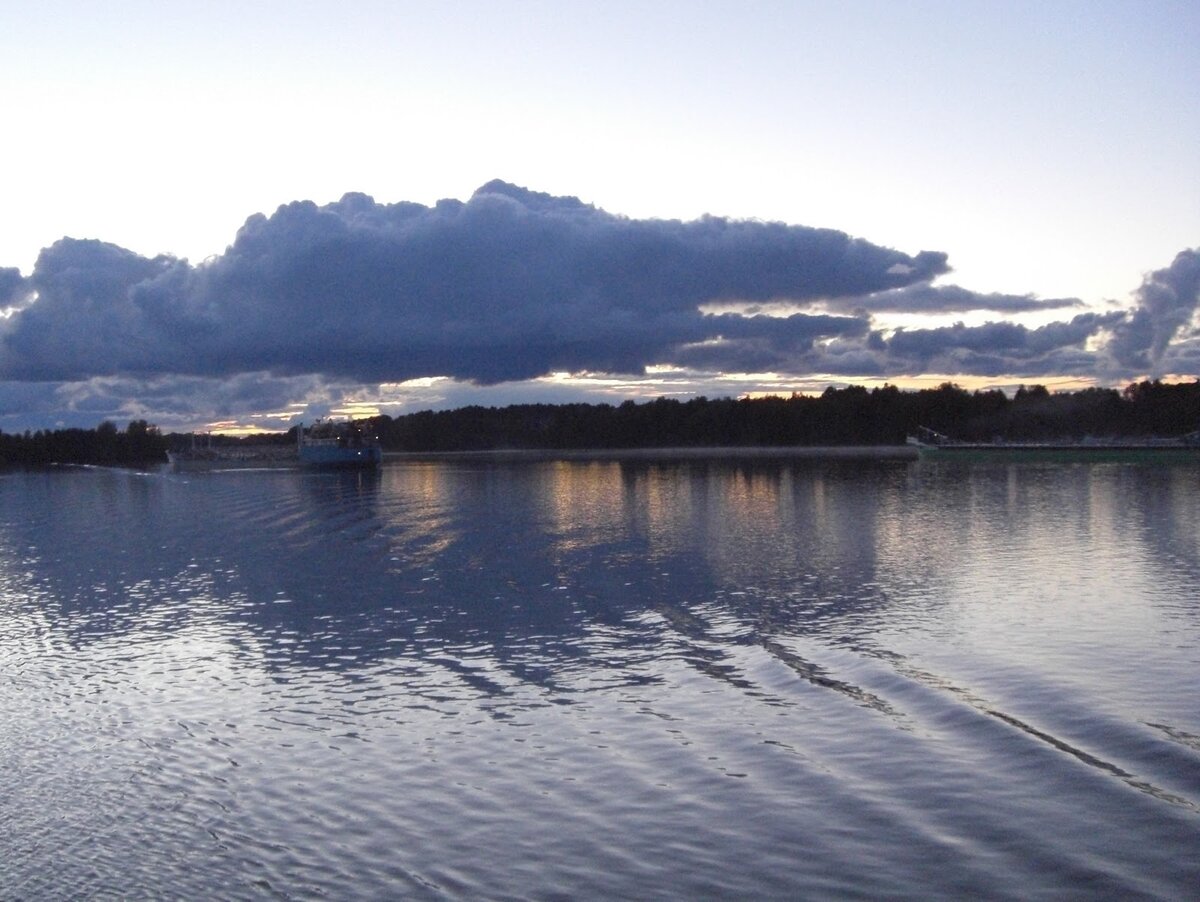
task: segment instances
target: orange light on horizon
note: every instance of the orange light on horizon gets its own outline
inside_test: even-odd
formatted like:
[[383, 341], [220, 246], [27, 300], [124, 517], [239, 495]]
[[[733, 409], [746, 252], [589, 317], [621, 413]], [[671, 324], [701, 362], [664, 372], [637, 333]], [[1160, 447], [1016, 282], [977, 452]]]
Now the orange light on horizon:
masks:
[[353, 419], [366, 418], [377, 416], [381, 413], [381, 409], [377, 405], [364, 402], [350, 402], [341, 407], [331, 408], [330, 412], [335, 415], [348, 417]]
[[855, 386], [871, 389], [893, 386], [905, 392], [933, 388], [949, 383], [968, 391], [981, 391], [1000, 390], [1010, 394], [1021, 386], [1042, 385], [1052, 392], [1080, 390], [1099, 386], [1097, 380], [1089, 377], [1068, 376], [1045, 378], [1026, 378], [1014, 376], [991, 377], [945, 374], [926, 374], [917, 376], [863, 377], [850, 377], [818, 376], [781, 384], [778, 389], [765, 388], [743, 392], [739, 398], [783, 397], [795, 394], [810, 396], [819, 395], [829, 387], [840, 388]]

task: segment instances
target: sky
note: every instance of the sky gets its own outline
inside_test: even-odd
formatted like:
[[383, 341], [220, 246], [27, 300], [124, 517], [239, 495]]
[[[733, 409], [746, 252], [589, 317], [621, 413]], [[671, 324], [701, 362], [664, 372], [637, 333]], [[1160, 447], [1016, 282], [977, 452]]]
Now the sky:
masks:
[[334, 412], [388, 413], [479, 404], [819, 392], [829, 385], [1120, 386], [1141, 378], [1197, 378], [1200, 354], [1200, 6], [1190, 0], [1129, 2], [586, 2], [104, 2], [0, 2], [0, 431], [148, 420], [166, 430], [277, 429]]

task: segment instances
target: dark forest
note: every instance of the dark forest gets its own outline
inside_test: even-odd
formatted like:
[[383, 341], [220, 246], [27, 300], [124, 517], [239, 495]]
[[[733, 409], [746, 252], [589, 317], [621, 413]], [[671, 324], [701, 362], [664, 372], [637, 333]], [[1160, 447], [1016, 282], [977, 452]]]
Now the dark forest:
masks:
[[394, 418], [383, 416], [371, 420], [386, 451], [450, 451], [508, 449], [578, 449], [728, 446], [790, 446], [899, 445], [921, 426], [964, 440], [1079, 439], [1085, 437], [1178, 436], [1200, 428], [1200, 381], [1171, 385], [1155, 381], [1132, 384], [1123, 391], [1097, 388], [1065, 393], [1049, 393], [1043, 386], [1022, 387], [1011, 397], [999, 390], [970, 392], [947, 382], [935, 389], [903, 391], [890, 385], [870, 390], [860, 387], [830, 388], [818, 396], [793, 395], [789, 398], [656, 400], [645, 403], [537, 405], [518, 405], [501, 408], [469, 407], [441, 412], [425, 411]]
[[[428, 410], [392, 418], [383, 414], [368, 421], [388, 452], [436, 452], [523, 449], [557, 450], [692, 447], [898, 445], [922, 426], [961, 440], [1074, 440], [1086, 437], [1176, 437], [1200, 429], [1200, 380], [1176, 385], [1146, 380], [1121, 390], [1096, 388], [1052, 394], [1042, 386], [1022, 387], [1011, 396], [999, 390], [968, 391], [949, 382], [933, 389], [902, 391], [894, 386], [830, 388], [820, 395], [742, 399], [658, 399], [643, 403], [600, 404], [516, 405], [501, 408], [473, 406], [438, 412]], [[107, 421], [92, 430], [69, 429], [0, 435], [0, 465], [87, 464], [139, 466], [165, 461], [168, 447], [186, 448], [192, 437], [178, 434], [167, 436], [143, 420], [135, 420], [124, 431]], [[294, 431], [239, 438], [212, 436], [214, 446], [294, 442]]]
[[143, 420], [133, 420], [124, 431], [108, 420], [93, 429], [74, 428], [9, 434], [0, 432], [0, 465], [88, 464], [93, 465], [138, 466], [166, 461], [167, 440], [156, 427]]

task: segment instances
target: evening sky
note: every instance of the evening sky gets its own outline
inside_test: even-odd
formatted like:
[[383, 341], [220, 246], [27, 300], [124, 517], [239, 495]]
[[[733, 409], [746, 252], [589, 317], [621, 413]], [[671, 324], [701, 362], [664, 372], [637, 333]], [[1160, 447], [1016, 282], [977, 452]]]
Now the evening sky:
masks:
[[1083, 385], [1200, 374], [1197, 298], [1200, 265], [1200, 7], [1188, 2], [642, 3], [89, 3], [0, 4], [0, 70], [7, 134], [0, 160], [0, 430], [145, 417], [167, 428], [206, 428], [219, 421], [275, 428], [336, 409], [399, 411], [464, 403], [786, 392], [854, 382]]

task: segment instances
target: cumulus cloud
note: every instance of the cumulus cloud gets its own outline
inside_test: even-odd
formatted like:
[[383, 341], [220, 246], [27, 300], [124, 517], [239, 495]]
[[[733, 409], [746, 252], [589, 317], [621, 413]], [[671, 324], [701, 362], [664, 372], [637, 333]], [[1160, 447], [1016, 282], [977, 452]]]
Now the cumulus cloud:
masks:
[[1200, 248], [1180, 252], [1168, 267], [1149, 273], [1136, 293], [1137, 306], [1129, 319], [1115, 329], [1110, 347], [1112, 357], [1120, 367], [1137, 369], [1153, 375], [1178, 370], [1163, 366], [1169, 342], [1189, 327], [1200, 303]]
[[116, 246], [96, 240], [63, 239], [41, 252], [32, 275], [23, 282], [23, 289], [37, 293], [37, 300], [13, 315], [0, 331], [0, 372], [5, 378], [21, 380], [59, 380], [131, 372], [152, 372], [169, 365], [170, 357], [133, 299], [133, 288], [159, 278], [167, 269], [187, 265], [168, 257], [148, 259]]
[[697, 308], [710, 301], [836, 298], [869, 294], [928, 280], [947, 270], [944, 254], [927, 252], [911, 256], [830, 230], [708, 217], [692, 222], [626, 219], [582, 203], [493, 181], [464, 202], [382, 205], [357, 193], [324, 207], [301, 201], [249, 219], [225, 254], [196, 268], [169, 257], [146, 259], [103, 242], [64, 240], [43, 252], [29, 281], [39, 298], [13, 322], [0, 342], [0, 374], [9, 379], [82, 379], [97, 375], [172, 372], [212, 376], [264, 370], [280, 374], [315, 373], [377, 382], [440, 374], [483, 383], [529, 378], [560, 370], [636, 373], [695, 344], [727, 335], [783, 350], [862, 328], [858, 319], [832, 316], [769, 318], [706, 315]]

